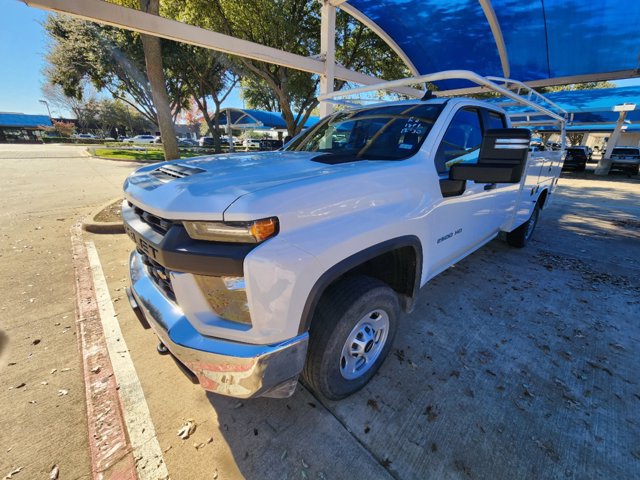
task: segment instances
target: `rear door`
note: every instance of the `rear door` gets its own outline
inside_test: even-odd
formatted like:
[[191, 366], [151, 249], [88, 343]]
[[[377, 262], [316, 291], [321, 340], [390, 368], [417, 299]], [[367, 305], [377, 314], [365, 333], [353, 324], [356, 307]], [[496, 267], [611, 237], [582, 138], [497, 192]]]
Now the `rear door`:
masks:
[[[493, 214], [491, 218], [491, 228], [497, 230], [504, 225], [507, 220], [513, 217], [515, 211], [520, 189], [520, 183], [513, 184], [499, 183], [493, 185]], [[482, 109], [482, 111], [485, 129], [500, 129], [507, 128], [507, 124], [506, 119], [503, 113], [487, 109]], [[537, 160], [536, 171], [541, 172], [544, 168], [544, 152], [540, 152], [536, 154]], [[527, 174], [526, 168], [523, 175]]]

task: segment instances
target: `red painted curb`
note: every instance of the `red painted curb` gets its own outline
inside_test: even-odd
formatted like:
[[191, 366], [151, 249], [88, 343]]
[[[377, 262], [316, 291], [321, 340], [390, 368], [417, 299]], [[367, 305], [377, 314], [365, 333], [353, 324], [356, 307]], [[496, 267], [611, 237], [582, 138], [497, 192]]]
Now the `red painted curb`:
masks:
[[89, 260], [82, 235], [81, 224], [79, 223], [71, 227], [71, 239], [75, 280], [76, 304], [76, 327], [79, 350], [83, 367], [87, 413], [88, 435], [92, 466], [93, 479], [132, 480], [137, 479], [137, 473], [123, 414], [123, 409], [105, 339], [98, 307]]

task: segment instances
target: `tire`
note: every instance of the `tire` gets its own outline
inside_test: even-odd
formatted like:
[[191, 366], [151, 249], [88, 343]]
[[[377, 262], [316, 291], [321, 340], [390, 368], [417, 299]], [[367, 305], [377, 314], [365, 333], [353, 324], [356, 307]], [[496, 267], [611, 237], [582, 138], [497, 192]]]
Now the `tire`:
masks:
[[537, 202], [530, 217], [526, 222], [511, 232], [507, 232], [506, 239], [508, 244], [515, 247], [521, 248], [525, 246], [531, 238], [538, 222], [540, 207]]
[[[310, 331], [309, 349], [305, 366], [302, 373], [303, 380], [310, 389], [330, 400], [337, 400], [347, 397], [365, 386], [375, 374], [387, 356], [392, 346], [397, 329], [400, 307], [398, 296], [388, 285], [374, 278], [359, 275], [347, 277], [330, 286], [323, 295], [315, 311]], [[360, 351], [350, 355], [349, 348]]]

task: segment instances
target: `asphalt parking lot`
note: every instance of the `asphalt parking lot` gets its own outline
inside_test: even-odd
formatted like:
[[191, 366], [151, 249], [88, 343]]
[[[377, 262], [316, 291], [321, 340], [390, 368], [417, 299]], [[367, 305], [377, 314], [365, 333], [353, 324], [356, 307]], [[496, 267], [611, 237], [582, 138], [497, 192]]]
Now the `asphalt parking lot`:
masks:
[[[346, 478], [554, 478], [637, 478], [640, 471], [640, 230], [640, 179], [617, 175], [598, 177], [588, 173], [563, 175], [553, 202], [544, 212], [531, 245], [519, 251], [497, 239], [436, 278], [424, 288], [414, 314], [404, 316], [392, 353], [369, 386], [342, 402], [324, 402], [300, 386], [293, 397], [285, 400], [261, 399], [242, 401], [208, 394], [182, 374], [170, 357], [157, 355], [154, 333], [143, 329], [126, 302], [127, 258], [132, 245], [125, 235], [84, 235], [95, 245], [119, 324], [141, 385], [170, 478]], [[60, 466], [61, 478], [90, 478], [90, 468], [83, 383], [74, 329], [73, 274], [69, 231], [78, 218], [119, 194], [121, 182], [134, 165], [86, 158], [78, 147], [0, 147], [2, 214], [0, 256], [3, 296], [0, 327], [10, 336], [9, 351], [2, 356], [0, 379], [0, 476], [22, 467], [14, 478], [46, 478], [53, 464]], [[197, 429], [184, 441], [176, 433], [186, 420], [193, 420]]]

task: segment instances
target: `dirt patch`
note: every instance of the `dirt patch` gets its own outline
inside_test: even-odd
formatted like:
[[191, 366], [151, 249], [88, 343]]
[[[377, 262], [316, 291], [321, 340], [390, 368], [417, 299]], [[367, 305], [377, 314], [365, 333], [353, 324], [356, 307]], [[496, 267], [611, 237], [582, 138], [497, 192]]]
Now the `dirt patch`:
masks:
[[111, 223], [112, 222], [122, 222], [121, 208], [122, 200], [118, 199], [109, 205], [94, 216], [94, 221], [97, 222]]
[[540, 264], [548, 270], [552, 271], [557, 268], [574, 271], [579, 273], [583, 279], [594, 284], [596, 283], [605, 284], [629, 290], [640, 291], [640, 286], [626, 277], [605, 272], [598, 272], [594, 270], [585, 262], [579, 259], [569, 257], [565, 255], [558, 255], [546, 252], [541, 252], [533, 256], [535, 262]]

